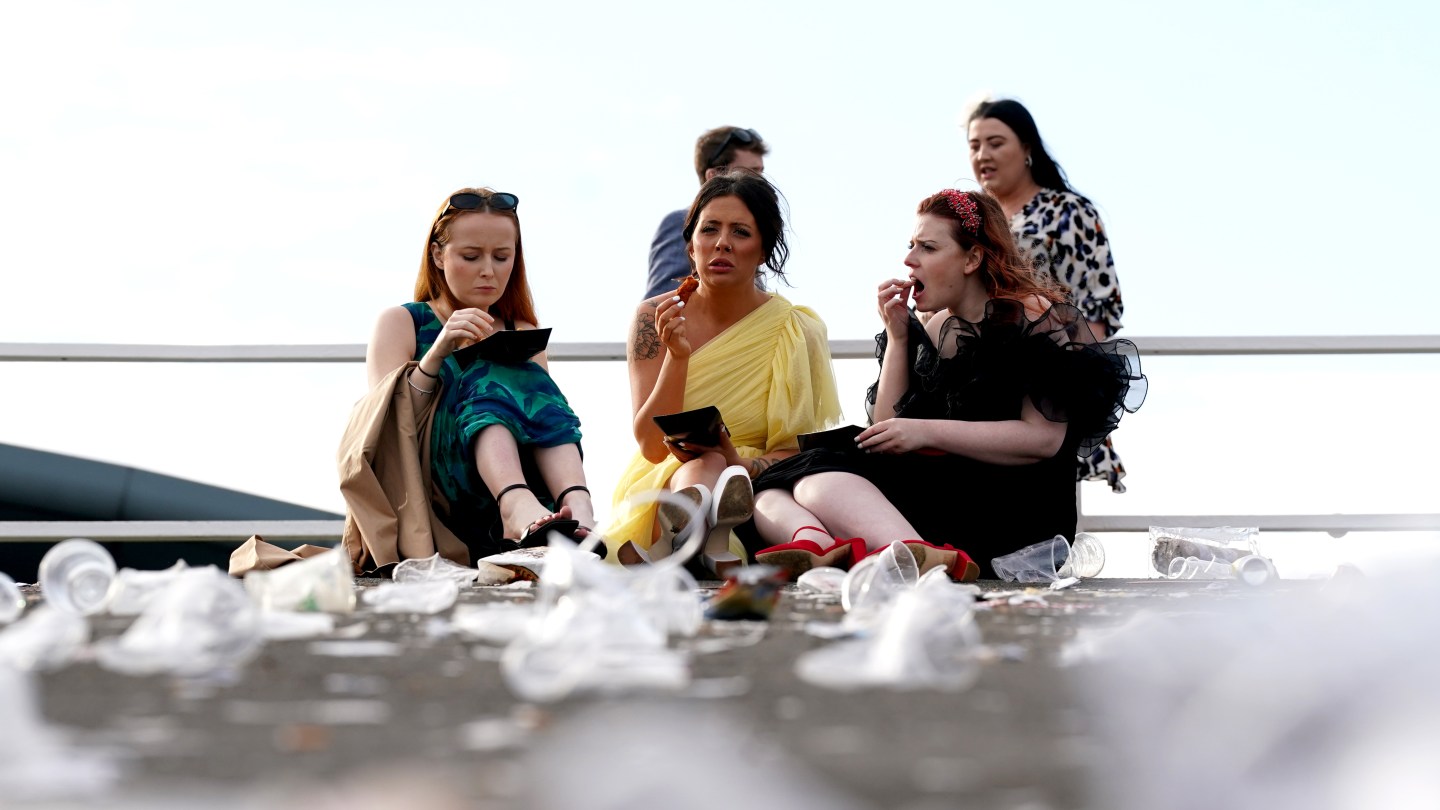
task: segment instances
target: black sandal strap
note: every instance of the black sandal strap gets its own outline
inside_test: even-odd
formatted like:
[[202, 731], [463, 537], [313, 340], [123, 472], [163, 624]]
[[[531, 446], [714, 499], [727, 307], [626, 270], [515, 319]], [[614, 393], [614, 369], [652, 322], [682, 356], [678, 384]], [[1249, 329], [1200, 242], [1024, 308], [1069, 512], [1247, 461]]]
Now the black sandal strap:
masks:
[[582, 485], [574, 485], [563, 490], [555, 497], [555, 503], [557, 507], [562, 506], [567, 495], [576, 491], [583, 491], [589, 496], [590, 492], [586, 486]]
[[494, 500], [497, 506], [505, 494], [518, 489], [530, 490], [529, 486], [524, 483], [516, 483], [503, 488], [494, 496]]

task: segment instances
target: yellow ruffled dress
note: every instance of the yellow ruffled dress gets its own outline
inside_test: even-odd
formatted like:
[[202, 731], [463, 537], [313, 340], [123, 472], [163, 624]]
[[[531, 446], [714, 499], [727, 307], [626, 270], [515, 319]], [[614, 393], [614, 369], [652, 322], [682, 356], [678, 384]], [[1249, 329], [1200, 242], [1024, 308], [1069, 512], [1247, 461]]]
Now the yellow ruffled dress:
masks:
[[[684, 410], [714, 405], [719, 409], [733, 444], [743, 458], [753, 458], [776, 450], [797, 447], [797, 435], [827, 429], [838, 423], [841, 415], [825, 325], [811, 309], [793, 305], [780, 295], [772, 295], [770, 300], [694, 352], [690, 359], [684, 399]], [[614, 561], [618, 547], [627, 541], [648, 549], [651, 544], [656, 508], [654, 501], [622, 511], [622, 503], [641, 492], [663, 489], [682, 462], [670, 455], [657, 465], [649, 462], [637, 450], [617, 485], [612, 508], [617, 520], [603, 533]], [[746, 554], [732, 533], [731, 550], [743, 559]]]

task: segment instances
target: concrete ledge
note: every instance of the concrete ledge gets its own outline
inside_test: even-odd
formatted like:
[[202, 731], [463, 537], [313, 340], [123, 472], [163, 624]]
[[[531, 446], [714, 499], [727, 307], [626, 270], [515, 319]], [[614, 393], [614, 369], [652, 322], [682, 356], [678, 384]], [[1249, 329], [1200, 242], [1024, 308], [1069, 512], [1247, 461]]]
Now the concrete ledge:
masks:
[[161, 542], [188, 541], [211, 541], [238, 544], [257, 533], [270, 541], [339, 542], [343, 531], [343, 520], [239, 520], [235, 521], [12, 521], [0, 522], [0, 542], [48, 542], [80, 537], [98, 540], [152, 541]]

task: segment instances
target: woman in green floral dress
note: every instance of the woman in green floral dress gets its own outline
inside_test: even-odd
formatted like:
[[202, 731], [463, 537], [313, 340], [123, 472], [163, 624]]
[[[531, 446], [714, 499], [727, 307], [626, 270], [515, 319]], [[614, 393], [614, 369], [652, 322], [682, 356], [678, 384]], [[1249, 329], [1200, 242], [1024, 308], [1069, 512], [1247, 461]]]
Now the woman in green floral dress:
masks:
[[431, 224], [412, 302], [385, 310], [380, 316], [367, 352], [367, 375], [372, 386], [413, 360], [407, 382], [416, 407], [428, 406], [428, 398], [438, 397], [431, 436], [432, 476], [443, 501], [435, 500], [436, 511], [478, 558], [514, 547], [542, 542], [542, 527], [582, 538], [593, 523], [593, 510], [581, 462], [579, 420], [550, 376], [544, 351], [528, 359], [487, 360], [480, 357], [463, 366], [455, 352], [504, 330], [534, 330], [537, 320], [526, 277], [515, 195], [483, 189], [463, 189], [449, 197]]

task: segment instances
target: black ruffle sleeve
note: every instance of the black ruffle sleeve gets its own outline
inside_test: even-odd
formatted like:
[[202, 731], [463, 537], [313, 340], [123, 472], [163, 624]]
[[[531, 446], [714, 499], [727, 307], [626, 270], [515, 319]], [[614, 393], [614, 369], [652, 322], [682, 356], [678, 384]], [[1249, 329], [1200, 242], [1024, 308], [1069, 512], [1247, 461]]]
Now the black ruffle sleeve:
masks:
[[[1134, 412], [1144, 401], [1148, 383], [1140, 368], [1138, 349], [1128, 340], [1097, 341], [1077, 307], [1058, 303], [1033, 321], [1018, 300], [997, 298], [988, 302], [983, 320], [975, 324], [953, 315], [942, 324], [938, 346], [932, 344], [921, 323], [911, 317], [909, 347], [910, 386], [897, 402], [896, 413], [900, 417], [993, 421], [1019, 418], [1023, 399], [1027, 396], [1048, 420], [1067, 423], [1067, 445], [1084, 455], [1104, 442], [1125, 412]], [[884, 331], [877, 335], [877, 357], [883, 359], [888, 341]], [[878, 383], [867, 391], [867, 412], [873, 413]]]

